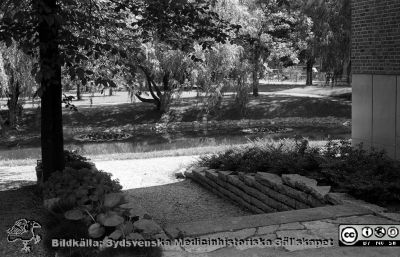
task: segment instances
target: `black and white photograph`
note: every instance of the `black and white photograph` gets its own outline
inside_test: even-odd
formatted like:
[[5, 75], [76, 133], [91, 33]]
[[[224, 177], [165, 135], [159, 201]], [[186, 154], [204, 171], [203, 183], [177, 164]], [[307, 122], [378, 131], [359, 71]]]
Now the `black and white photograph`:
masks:
[[344, 257], [400, 257], [400, 0], [0, 0], [0, 257]]

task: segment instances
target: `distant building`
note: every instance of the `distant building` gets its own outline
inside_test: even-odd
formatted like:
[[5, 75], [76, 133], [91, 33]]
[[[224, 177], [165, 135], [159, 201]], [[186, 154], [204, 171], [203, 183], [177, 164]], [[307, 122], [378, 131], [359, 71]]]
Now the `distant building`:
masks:
[[355, 144], [363, 142], [366, 147], [372, 147], [380, 149], [385, 149], [390, 156], [400, 159], [400, 0], [352, 0], [352, 70], [353, 100], [353, 128], [352, 137]]

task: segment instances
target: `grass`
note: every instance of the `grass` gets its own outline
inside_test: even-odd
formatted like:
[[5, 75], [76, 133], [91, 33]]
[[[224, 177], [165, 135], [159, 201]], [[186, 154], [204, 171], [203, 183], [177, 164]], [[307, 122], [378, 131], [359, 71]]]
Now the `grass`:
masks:
[[[196, 156], [213, 154], [224, 151], [232, 147], [248, 146], [252, 144], [250, 142], [246, 144], [224, 145], [218, 145], [198, 147], [193, 147], [177, 149], [165, 150], [161, 151], [139, 152], [129, 153], [131, 152], [123, 153], [108, 154], [90, 155], [85, 156], [94, 161], [103, 161], [118, 160], [141, 159], [160, 158], [164, 157], [185, 156]], [[6, 159], [0, 160], [0, 167], [8, 167], [36, 165], [37, 158], [25, 158], [23, 159]], [[310, 141], [310, 146], [320, 146], [324, 145], [328, 141]], [[268, 140], [272, 144], [278, 144], [279, 141]]]
[[[93, 161], [102, 161], [117, 160], [140, 159], [144, 159], [157, 158], [179, 156], [195, 156], [199, 155], [215, 153], [226, 149], [232, 146], [224, 145], [217, 146], [195, 147], [180, 149], [176, 149], [160, 151], [145, 152], [127, 153], [104, 154], [96, 155], [92, 155], [86, 156]], [[0, 160], [0, 167], [25, 166], [32, 165], [36, 164], [36, 159], [28, 158], [23, 159], [10, 159]]]
[[[269, 95], [261, 95], [257, 98], [251, 98], [249, 104], [247, 115], [243, 116], [238, 115], [238, 111], [232, 96], [227, 95], [223, 99], [221, 108], [209, 115], [209, 120], [235, 120], [243, 118], [252, 119], [260, 119], [280, 117], [325, 117], [329, 116], [351, 118], [351, 104], [347, 101], [337, 100], [329, 98], [315, 98]], [[77, 126], [75, 127], [90, 126], [115, 127], [130, 124], [154, 123], [160, 120], [161, 114], [155, 110], [153, 106], [145, 103], [118, 103], [111, 105], [96, 105], [92, 107], [84, 106], [78, 106], [78, 112], [69, 111], [68, 109], [64, 109], [63, 114], [63, 121], [65, 126]], [[204, 103], [201, 99], [193, 97], [179, 99], [172, 104], [171, 110], [170, 121], [183, 122], [202, 120]], [[36, 109], [25, 109], [21, 125], [21, 135], [39, 134], [40, 128], [39, 116]], [[5, 110], [1, 110], [0, 115], [6, 116]]]

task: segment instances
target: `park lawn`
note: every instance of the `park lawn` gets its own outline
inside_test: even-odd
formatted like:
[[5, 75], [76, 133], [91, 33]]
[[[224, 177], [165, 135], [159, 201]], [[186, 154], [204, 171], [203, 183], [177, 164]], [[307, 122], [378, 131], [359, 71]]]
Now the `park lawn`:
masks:
[[[209, 120], [215, 120], [220, 121], [225, 120], [252, 119], [256, 120], [280, 117], [326, 117], [351, 118], [351, 102], [335, 98], [322, 98], [300, 97], [280, 95], [261, 95], [257, 98], [251, 98], [246, 114], [243, 116], [239, 115], [239, 111], [232, 96], [229, 95], [224, 97], [220, 108], [211, 112], [208, 117]], [[134, 124], [155, 123], [160, 121], [161, 115], [151, 104], [141, 103], [123, 103], [125, 104], [84, 106], [79, 106], [77, 112], [71, 111], [65, 108], [63, 113], [64, 125], [68, 126], [83, 127], [112, 127], [123, 126], [129, 124]], [[168, 121], [175, 122], [180, 122], [201, 121], [204, 114], [201, 107], [205, 105], [198, 99], [193, 97], [191, 98], [182, 98], [176, 101], [172, 105]], [[40, 125], [36, 109], [25, 109], [21, 128], [24, 133], [40, 133]]]

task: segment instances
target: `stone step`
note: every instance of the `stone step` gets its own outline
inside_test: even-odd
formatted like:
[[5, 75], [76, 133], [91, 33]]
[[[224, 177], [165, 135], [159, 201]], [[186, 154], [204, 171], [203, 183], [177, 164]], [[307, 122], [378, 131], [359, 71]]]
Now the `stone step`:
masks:
[[[203, 172], [193, 171], [191, 175], [194, 179], [194, 180], [202, 185], [209, 190], [220, 196], [236, 203], [250, 210], [255, 213], [265, 213], [265, 211], [260, 209], [246, 201], [241, 197], [233, 192], [229, 190], [228, 190], [226, 186], [227, 182], [216, 180], [211, 179], [207, 176], [205, 172]], [[212, 172], [210, 173], [208, 174], [212, 174]]]
[[297, 200], [279, 192], [274, 189], [273, 189], [258, 182], [256, 180], [254, 176], [246, 175], [239, 175], [239, 176], [244, 183], [250, 186], [255, 188], [275, 200], [282, 205], [284, 205], [288, 208], [295, 209], [302, 209], [311, 208], [311, 206], [303, 203]]
[[296, 199], [314, 207], [318, 207], [326, 205], [325, 199], [317, 199], [312, 195], [296, 189], [285, 184], [281, 177], [275, 174], [262, 172], [258, 172], [255, 176], [256, 181], [273, 189], [281, 193]]
[[282, 212], [237, 217], [216, 219], [212, 220], [167, 225], [164, 229], [167, 234], [172, 238], [185, 237], [193, 237], [217, 233], [220, 232], [235, 231], [248, 228], [253, 228], [297, 222], [303, 222], [327, 219], [335, 219], [341, 217], [346, 217], [364, 215], [373, 214], [373, 211], [353, 204], [345, 204], [343, 205], [327, 206], [308, 209], [295, 210]]
[[317, 181], [314, 179], [307, 178], [307, 177], [296, 174], [283, 174], [281, 178], [284, 183], [289, 186], [300, 190], [304, 192], [312, 194], [315, 197], [322, 202], [325, 201], [325, 197], [330, 191], [331, 187], [327, 186], [319, 186], [317, 185]]

